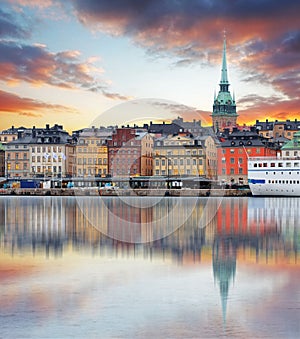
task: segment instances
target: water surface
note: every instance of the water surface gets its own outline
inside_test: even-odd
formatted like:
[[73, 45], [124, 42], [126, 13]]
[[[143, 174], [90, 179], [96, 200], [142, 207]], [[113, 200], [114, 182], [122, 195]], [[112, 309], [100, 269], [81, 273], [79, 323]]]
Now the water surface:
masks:
[[50, 338], [85, 337], [173, 337], [248, 337], [297, 338], [300, 334], [299, 318], [300, 300], [299, 280], [300, 276], [300, 266], [298, 261], [300, 241], [300, 198], [184, 198], [52, 197], [0, 197], [0, 306], [1, 337], [46, 337]]

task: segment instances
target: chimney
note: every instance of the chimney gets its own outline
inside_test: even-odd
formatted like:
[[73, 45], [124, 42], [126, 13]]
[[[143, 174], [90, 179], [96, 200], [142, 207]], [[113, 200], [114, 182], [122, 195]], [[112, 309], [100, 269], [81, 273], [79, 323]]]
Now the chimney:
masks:
[[49, 130], [50, 127], [49, 124], [46, 124], [46, 130]]
[[268, 123], [268, 119], [266, 119], [266, 123]]

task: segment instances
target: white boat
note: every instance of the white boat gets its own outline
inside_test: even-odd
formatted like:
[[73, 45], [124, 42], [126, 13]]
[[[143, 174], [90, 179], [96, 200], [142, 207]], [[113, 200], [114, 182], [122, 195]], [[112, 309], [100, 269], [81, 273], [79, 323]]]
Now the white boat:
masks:
[[248, 157], [248, 183], [253, 196], [300, 196], [300, 157], [295, 158], [285, 157]]

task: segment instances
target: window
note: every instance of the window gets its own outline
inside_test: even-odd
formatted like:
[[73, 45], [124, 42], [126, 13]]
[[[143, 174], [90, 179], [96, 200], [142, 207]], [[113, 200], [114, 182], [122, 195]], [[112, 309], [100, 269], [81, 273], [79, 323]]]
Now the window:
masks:
[[235, 160], [234, 158], [230, 158], [230, 163], [233, 164], [234, 164]]

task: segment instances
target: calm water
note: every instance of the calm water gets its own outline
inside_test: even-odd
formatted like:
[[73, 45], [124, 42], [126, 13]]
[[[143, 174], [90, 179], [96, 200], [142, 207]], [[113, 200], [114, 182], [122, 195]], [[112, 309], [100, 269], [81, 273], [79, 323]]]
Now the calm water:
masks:
[[181, 337], [296, 338], [300, 336], [300, 266], [299, 259], [300, 237], [300, 198], [185, 198], [53, 197], [0, 197], [0, 337], [7, 338], [23, 337], [78, 338], [118, 337], [127, 338]]

